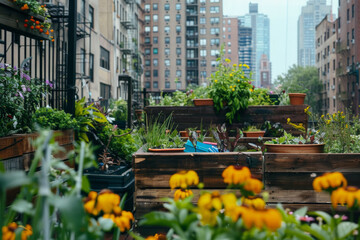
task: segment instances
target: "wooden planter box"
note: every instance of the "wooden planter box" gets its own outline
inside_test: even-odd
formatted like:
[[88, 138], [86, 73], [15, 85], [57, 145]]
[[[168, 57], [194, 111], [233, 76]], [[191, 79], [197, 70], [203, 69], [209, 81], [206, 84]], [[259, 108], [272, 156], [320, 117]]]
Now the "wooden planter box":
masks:
[[[135, 201], [136, 214], [137, 218], [154, 209], [160, 209], [163, 203], [160, 198], [173, 197], [174, 191], [170, 191], [169, 182], [170, 177], [175, 173], [182, 170], [193, 170], [197, 172], [200, 178], [200, 182], [204, 183], [206, 189], [225, 191], [227, 186], [223, 181], [221, 174], [226, 167], [233, 164], [239, 164], [249, 167], [254, 177], [262, 180], [262, 156], [260, 152], [243, 154], [233, 153], [153, 153], [143, 152], [141, 149], [133, 155], [133, 167], [135, 175], [135, 193], [134, 197]], [[194, 188], [195, 201], [197, 201], [200, 191]]]
[[[293, 209], [299, 208], [303, 206], [307, 206], [313, 210], [330, 210], [330, 196], [326, 193], [318, 193], [313, 190], [312, 183], [315, 177], [319, 176], [326, 172], [333, 172], [337, 171], [342, 173], [347, 179], [349, 185], [360, 187], [360, 154], [328, 154], [324, 153], [312, 154], [304, 154], [266, 153], [264, 159], [264, 180], [265, 190], [270, 193], [269, 204], [276, 204], [280, 202], [286, 207]], [[338, 207], [339, 210], [344, 210], [344, 207]]]
[[[162, 121], [172, 113], [174, 125], [179, 130], [197, 127], [199, 130], [202, 123], [203, 129], [208, 129], [211, 124], [222, 124], [226, 122], [225, 111], [216, 112], [213, 106], [182, 107], [156, 106], [150, 106], [145, 108], [148, 119], [156, 119], [159, 115], [161, 113], [159, 120]], [[230, 128], [234, 129], [238, 128], [242, 129], [245, 122], [250, 123], [252, 125], [261, 126], [265, 121], [269, 121], [273, 123], [279, 122], [287, 132], [295, 134], [300, 134], [300, 132], [287, 124], [287, 118], [290, 118], [293, 123], [302, 123], [307, 129], [308, 115], [303, 111], [308, 105], [300, 105], [298, 106], [249, 106], [249, 108], [242, 113], [240, 122], [234, 121]]]
[[31, 15], [35, 20], [44, 21], [44, 17], [36, 15], [32, 15], [30, 12], [26, 11], [22, 11], [19, 7], [12, 3], [12, 1], [6, 0], [0, 0], [0, 28], [26, 36], [32, 38], [40, 40], [50, 40], [49, 36], [45, 34], [29, 28], [24, 27], [25, 19], [29, 19]]

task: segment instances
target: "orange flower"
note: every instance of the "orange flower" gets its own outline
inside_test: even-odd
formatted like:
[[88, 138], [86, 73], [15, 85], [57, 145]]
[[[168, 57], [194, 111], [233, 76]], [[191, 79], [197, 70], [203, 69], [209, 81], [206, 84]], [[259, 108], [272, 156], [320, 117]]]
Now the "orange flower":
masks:
[[29, 8], [28, 4], [24, 4], [21, 8], [21, 10], [28, 10]]
[[41, 34], [44, 30], [40, 28], [39, 31]]
[[30, 20], [26, 19], [23, 21], [27, 23], [27, 22]]
[[341, 172], [334, 172], [332, 173], [326, 173], [321, 176], [314, 179], [313, 183], [313, 187], [315, 191], [320, 192], [323, 190], [333, 190], [340, 187], [346, 187], [347, 185], [347, 181]]
[[38, 25], [35, 26], [36, 29], [40, 29], [40, 26]]
[[[350, 208], [355, 207], [359, 207], [360, 201], [360, 191], [358, 188], [354, 187], [342, 187], [332, 192], [331, 197], [332, 205], [335, 209], [336, 208], [338, 204], [345, 205], [343, 204], [347, 204], [347, 207]], [[356, 206], [355, 204], [356, 202]]]
[[40, 24], [40, 22], [38, 21], [35, 22], [36, 24]]
[[194, 194], [192, 192], [190, 189], [179, 189], [175, 191], [174, 196], [174, 200], [177, 201], [180, 199], [184, 199]]
[[24, 27], [28, 27], [28, 24], [24, 24]]
[[29, 27], [33, 30], [34, 28], [34, 26]]
[[242, 204], [258, 210], [264, 209], [266, 204], [265, 205], [265, 201], [261, 198], [251, 197], [247, 197], [249, 198], [242, 198]]
[[282, 218], [280, 212], [276, 209], [270, 209], [258, 210], [250, 208], [244, 207], [243, 208], [240, 214], [245, 226], [249, 229], [253, 227], [255, 227], [259, 229], [261, 229], [265, 227], [271, 231], [274, 231], [281, 227]]
[[228, 184], [242, 184], [246, 182], [250, 177], [251, 179], [251, 173], [249, 169], [250, 168], [235, 166], [232, 165], [228, 167], [223, 171], [222, 176], [224, 178], [224, 182]]
[[153, 236], [149, 236], [144, 240], [165, 240], [167, 239], [166, 236], [167, 235], [161, 234], [156, 234]]
[[261, 191], [263, 187], [263, 183], [259, 180], [254, 178], [251, 178], [249, 179], [245, 182], [244, 189], [247, 191], [253, 192], [255, 194], [259, 194]]
[[169, 181], [170, 188], [173, 189], [180, 187], [180, 188], [185, 189], [189, 187], [187, 186], [195, 185], [199, 184], [199, 178], [196, 172], [191, 170], [189, 171], [181, 171], [177, 173], [172, 175]]

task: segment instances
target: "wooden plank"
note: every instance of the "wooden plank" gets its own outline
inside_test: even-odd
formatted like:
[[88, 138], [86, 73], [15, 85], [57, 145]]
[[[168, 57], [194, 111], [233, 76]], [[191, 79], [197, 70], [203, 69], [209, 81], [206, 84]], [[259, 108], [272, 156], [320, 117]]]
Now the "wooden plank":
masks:
[[19, 156], [21, 156], [23, 153], [23, 145], [24, 139], [22, 136], [18, 136], [14, 135], [12, 136], [4, 137], [0, 138], [0, 160], [3, 159], [3, 160], [6, 159], [13, 158]]
[[348, 172], [360, 172], [360, 154], [296, 154], [276, 154], [267, 153], [265, 156], [265, 173], [274, 172], [319, 172], [317, 171], [325, 172], [329, 172], [338, 171], [343, 173]]
[[5, 171], [18, 170], [24, 170], [24, 158], [23, 156], [19, 156], [17, 157], [16, 157], [0, 161], [3, 164]]
[[306, 204], [325, 203], [330, 204], [331, 202], [330, 197], [328, 193], [321, 192], [321, 193], [316, 192], [313, 190], [288, 190], [272, 189], [267, 191], [269, 194], [269, 198], [268, 202], [270, 203], [295, 204]]

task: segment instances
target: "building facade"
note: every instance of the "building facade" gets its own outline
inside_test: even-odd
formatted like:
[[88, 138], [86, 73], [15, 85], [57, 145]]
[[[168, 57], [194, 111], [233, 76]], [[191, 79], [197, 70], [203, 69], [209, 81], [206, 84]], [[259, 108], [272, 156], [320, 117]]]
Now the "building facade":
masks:
[[301, 66], [316, 66], [315, 57], [315, 28], [321, 21], [326, 15], [331, 15], [332, 11], [331, 6], [326, 5], [326, 0], [308, 0], [307, 5], [302, 7], [301, 13], [298, 20], [298, 47], [297, 45], [298, 65]]
[[338, 79], [338, 98], [346, 109], [351, 107], [354, 114], [359, 114], [360, 97], [359, 90], [359, 80], [360, 58], [360, 2], [357, 0], [339, 0], [339, 9], [337, 22], [336, 26], [337, 38], [336, 48], [337, 66], [336, 74]]
[[326, 16], [316, 27], [316, 48], [315, 52], [316, 60], [316, 66], [318, 70], [319, 78], [322, 84], [322, 88], [320, 97], [321, 101], [321, 113], [325, 115], [326, 113], [332, 114], [342, 109], [341, 102], [337, 98], [339, 91], [339, 87], [338, 80], [336, 76], [336, 38], [337, 40], [335, 21], [331, 21], [330, 16]]
[[239, 55], [239, 63], [242, 64], [247, 64], [250, 68], [250, 69], [244, 68], [244, 72], [249, 76], [251, 69], [256, 69], [255, 60], [255, 51], [253, 51], [252, 34], [252, 28], [248, 27], [241, 26], [241, 23], [239, 19], [238, 22], [239, 26], [238, 35]]
[[260, 60], [260, 67], [259, 71], [260, 75], [260, 83], [263, 88], [271, 89], [271, 64], [269, 60], [267, 55], [263, 54]]
[[225, 57], [231, 60], [232, 64], [239, 64], [239, 39], [238, 41], [239, 35], [239, 31], [238, 18], [236, 17], [224, 17], [223, 22], [223, 35], [224, 43]]
[[254, 83], [256, 87], [261, 87], [260, 64], [261, 58], [264, 53], [268, 57], [270, 62], [270, 21], [267, 15], [258, 12], [258, 4], [254, 3], [249, 3], [249, 13], [244, 16], [239, 16], [240, 26], [250, 28], [252, 29], [252, 48], [253, 54], [252, 54], [254, 63], [253, 68], [249, 69], [253, 72], [253, 78], [255, 81]]
[[196, 0], [176, 1], [144, 0], [143, 7], [145, 11], [144, 16], [144, 36], [143, 40], [145, 57], [144, 62], [144, 76], [145, 88], [150, 92], [171, 91], [178, 89], [183, 90], [189, 84], [198, 84], [205, 83], [212, 72], [216, 71], [216, 60], [219, 56], [222, 42], [222, 0]]

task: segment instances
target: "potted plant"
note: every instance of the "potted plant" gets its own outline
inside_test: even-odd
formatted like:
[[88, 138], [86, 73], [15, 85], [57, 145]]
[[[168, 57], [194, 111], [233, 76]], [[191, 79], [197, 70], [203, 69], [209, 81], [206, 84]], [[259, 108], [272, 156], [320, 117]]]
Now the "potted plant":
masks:
[[112, 122], [118, 126], [118, 128], [125, 129], [126, 125], [127, 118], [128, 114], [127, 101], [126, 101], [121, 98], [119, 98], [119, 99], [110, 103], [110, 113], [109, 115], [115, 120]]
[[302, 105], [304, 104], [305, 96], [306, 98], [306, 93], [288, 93], [288, 95], [290, 99], [290, 104], [293, 105]]
[[265, 131], [263, 131], [255, 126], [251, 125], [247, 127], [246, 127], [243, 132], [244, 136], [247, 137], [264, 137]]
[[214, 104], [213, 99], [211, 99], [209, 95], [208, 88], [205, 86], [199, 86], [193, 87], [195, 86], [189, 86], [192, 88], [188, 91], [190, 94], [190, 99], [191, 97], [194, 105], [195, 106], [213, 106]]
[[244, 68], [249, 68], [249, 66], [245, 64], [235, 64], [231, 65], [231, 61], [229, 59], [225, 59], [225, 62], [222, 62], [220, 56], [218, 71], [211, 75], [210, 81], [209, 92], [209, 96], [214, 100], [214, 106], [217, 111], [224, 109], [226, 110], [226, 118], [231, 125], [234, 119], [240, 120], [240, 116], [241, 110], [247, 109], [249, 102], [250, 97], [254, 87], [251, 83], [251, 73], [250, 78], [244, 73]]

